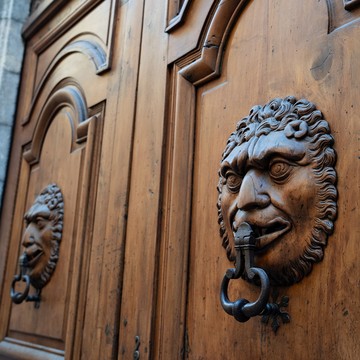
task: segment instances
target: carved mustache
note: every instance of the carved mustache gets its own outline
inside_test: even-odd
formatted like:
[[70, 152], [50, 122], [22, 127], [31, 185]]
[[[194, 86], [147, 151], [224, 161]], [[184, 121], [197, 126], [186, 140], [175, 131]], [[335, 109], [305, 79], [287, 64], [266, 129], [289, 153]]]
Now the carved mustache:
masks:
[[264, 250], [274, 241], [284, 234], [290, 230], [292, 226], [291, 222], [280, 216], [278, 216], [266, 222], [265, 219], [257, 219], [252, 221], [250, 220], [246, 220], [252, 228], [254, 235], [257, 240], [256, 246], [259, 251]]
[[19, 263], [21, 267], [32, 267], [36, 264], [39, 259], [43, 254], [43, 250], [41, 248], [37, 247], [35, 249], [29, 250], [24, 251], [22, 255], [20, 256]]

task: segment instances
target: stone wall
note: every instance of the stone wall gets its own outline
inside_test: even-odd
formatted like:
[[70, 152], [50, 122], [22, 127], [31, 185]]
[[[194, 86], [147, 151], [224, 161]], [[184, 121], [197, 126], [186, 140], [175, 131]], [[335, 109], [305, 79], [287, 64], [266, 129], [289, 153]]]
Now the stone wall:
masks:
[[6, 178], [6, 173], [12, 136], [12, 130], [16, 108], [17, 96], [23, 57], [24, 45], [21, 36], [21, 30], [24, 22], [29, 14], [30, 6], [30, 0], [1, 0], [0, 3], [0, 210], [2, 205], [3, 191]]

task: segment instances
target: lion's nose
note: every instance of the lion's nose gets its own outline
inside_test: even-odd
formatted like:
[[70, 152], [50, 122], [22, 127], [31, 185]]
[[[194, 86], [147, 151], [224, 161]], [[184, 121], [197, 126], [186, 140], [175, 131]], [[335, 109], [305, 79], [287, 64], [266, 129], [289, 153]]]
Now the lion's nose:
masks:
[[242, 182], [240, 190], [238, 195], [237, 202], [237, 207], [241, 210], [246, 211], [258, 208], [263, 208], [267, 207], [270, 203], [270, 197], [266, 191], [267, 184], [265, 179], [260, 175], [258, 170], [250, 169], [246, 174]]
[[35, 241], [33, 236], [29, 230], [26, 230], [23, 236], [22, 243], [22, 245], [26, 248], [27, 248], [34, 244]]

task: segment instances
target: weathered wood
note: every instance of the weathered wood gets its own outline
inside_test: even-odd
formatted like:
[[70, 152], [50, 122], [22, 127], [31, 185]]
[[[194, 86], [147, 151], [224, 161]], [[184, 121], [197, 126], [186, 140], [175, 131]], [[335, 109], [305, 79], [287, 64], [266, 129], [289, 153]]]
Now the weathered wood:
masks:
[[[0, 358], [139, 359], [268, 359], [277, 358], [312, 359], [354, 359], [360, 351], [358, 339], [360, 329], [358, 240], [359, 164], [357, 156], [359, 70], [360, 44], [359, 1], [234, 0], [158, 1], [74, 0], [57, 4], [49, 0], [30, 19], [24, 30], [27, 46], [0, 230], [0, 286]], [[226, 270], [235, 266], [227, 258], [219, 232], [217, 205], [220, 160], [228, 137], [253, 105], [263, 105], [275, 97], [284, 98], [287, 94], [313, 102], [328, 122], [335, 141], [338, 200], [334, 233], [329, 232], [323, 260], [315, 263], [310, 274], [302, 279], [291, 276], [294, 285], [278, 287], [280, 294], [289, 296], [290, 324], [281, 324], [276, 334], [257, 317], [241, 324], [224, 312], [219, 299], [220, 285]], [[64, 225], [58, 262], [49, 282], [44, 286], [39, 310], [29, 303], [13, 306], [9, 294], [13, 277], [18, 270], [18, 259], [23, 251], [24, 215], [44, 187], [54, 182], [60, 186], [64, 197]], [[241, 297], [253, 301], [260, 294], [257, 286], [240, 279], [230, 281], [229, 300]], [[270, 179], [249, 183], [249, 177], [259, 173], [261, 159], [246, 166], [242, 180], [248, 189], [256, 185], [271, 186]], [[269, 272], [281, 268], [282, 256], [277, 256], [275, 266], [270, 257], [254, 261]], [[285, 198], [289, 201], [305, 190], [315, 191], [298, 177], [299, 189]], [[240, 190], [239, 178], [230, 178], [225, 170], [222, 181], [233, 181], [229, 191]], [[219, 204], [223, 218], [232, 216], [224, 196]], [[258, 218], [250, 218], [251, 226], [267, 228]], [[228, 232], [235, 231], [234, 221], [227, 220]], [[271, 147], [272, 141], [263, 141], [263, 147]], [[292, 251], [283, 247], [284, 258]], [[298, 202], [306, 206], [303, 195]], [[268, 165], [262, 175], [270, 170]]]
[[[231, 359], [237, 357], [266, 359], [283, 357], [335, 359], [340, 357], [352, 358], [360, 351], [354, 335], [359, 331], [359, 312], [355, 299], [359, 297], [356, 278], [360, 270], [354, 257], [356, 246], [356, 236], [353, 230], [357, 223], [355, 211], [359, 197], [356, 175], [351, 181], [347, 174], [351, 171], [359, 174], [359, 167], [354, 153], [356, 141], [354, 136], [348, 136], [359, 131], [356, 116], [354, 92], [346, 93], [345, 88], [355, 86], [360, 74], [354, 65], [349, 51], [356, 52], [359, 26], [354, 22], [328, 35], [328, 11], [326, 2], [274, 2], [258, 1], [249, 3], [239, 16], [226, 46], [220, 78], [198, 88], [196, 98], [194, 168], [189, 267], [189, 282], [186, 327], [184, 338], [184, 350], [190, 358], [218, 358]], [[311, 274], [300, 282], [288, 288], [280, 288], [280, 294], [290, 296], [289, 311], [292, 319], [291, 323], [280, 327], [275, 337], [271, 328], [261, 324], [259, 319], [252, 319], [244, 324], [238, 323], [224, 312], [220, 305], [218, 292], [225, 270], [232, 265], [225, 260], [225, 252], [221, 247], [215, 207], [217, 200], [216, 190], [219, 161], [227, 139], [237, 122], [248, 114], [248, 110], [256, 103], [264, 103], [273, 98], [295, 93], [298, 98], [310, 98], [323, 113], [330, 124], [338, 157], [336, 168], [338, 175], [339, 211], [334, 234], [329, 237], [323, 262], [315, 265]], [[235, 299], [240, 296], [252, 300], [258, 297], [258, 288], [240, 280], [231, 285], [230, 298]], [[178, 246], [174, 258], [181, 258], [184, 250]], [[164, 244], [171, 243], [169, 239], [165, 239]], [[349, 188], [344, 182], [352, 182]], [[174, 294], [174, 300], [180, 294]], [[182, 58], [181, 63], [187, 62]]]
[[[164, 28], [165, 9], [158, 5], [158, 0], [145, 1], [144, 14], [144, 23], [142, 35], [141, 59], [140, 63], [134, 137], [134, 147], [132, 157], [128, 220], [126, 231], [126, 239], [124, 276], [120, 312], [120, 327], [118, 359], [131, 358], [136, 347], [135, 337], [140, 336], [140, 358], [150, 358], [152, 351], [152, 334], [154, 326], [154, 318], [158, 256], [158, 244], [160, 212], [160, 199], [162, 160], [164, 129], [164, 111], [166, 104], [166, 89], [167, 67], [166, 56], [167, 34], [163, 32]], [[150, 102], [148, 89], [151, 89], [152, 95]]]

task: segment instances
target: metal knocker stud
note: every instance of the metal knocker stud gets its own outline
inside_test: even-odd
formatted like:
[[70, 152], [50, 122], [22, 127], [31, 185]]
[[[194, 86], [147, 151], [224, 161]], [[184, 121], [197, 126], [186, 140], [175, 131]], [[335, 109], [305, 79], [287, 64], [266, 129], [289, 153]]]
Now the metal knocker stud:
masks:
[[[268, 276], [264, 270], [253, 266], [256, 240], [251, 227], [248, 223], [244, 222], [239, 227], [235, 234], [236, 268], [228, 269], [224, 277], [221, 285], [220, 298], [221, 304], [226, 313], [233, 316], [238, 322], [246, 322], [252, 317], [259, 315], [271, 315], [280, 312], [279, 305], [268, 302], [270, 294], [270, 282]], [[233, 302], [228, 299], [228, 288], [230, 280], [239, 278], [244, 274], [249, 280], [253, 280], [257, 277], [259, 279], [261, 288], [259, 298], [254, 302], [250, 303], [247, 299], [241, 298]]]

